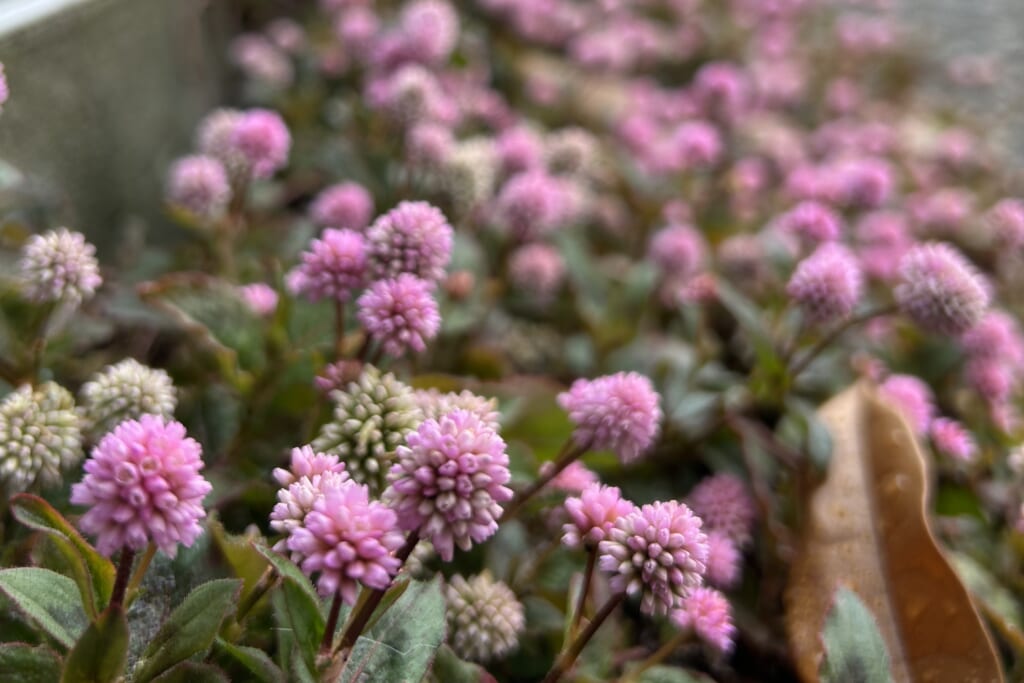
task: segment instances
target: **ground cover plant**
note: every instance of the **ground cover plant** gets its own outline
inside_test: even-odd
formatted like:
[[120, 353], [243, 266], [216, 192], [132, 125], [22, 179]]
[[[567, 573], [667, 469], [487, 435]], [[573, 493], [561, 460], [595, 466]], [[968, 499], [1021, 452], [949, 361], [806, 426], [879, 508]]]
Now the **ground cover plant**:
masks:
[[[53, 208], [6, 200], [0, 290], [0, 622], [0, 681], [440, 681], [680, 683], [696, 681], [1018, 681], [1022, 670], [1022, 501], [1020, 284], [1024, 266], [1024, 209], [1019, 178], [984, 133], [917, 94], [924, 63], [883, 3], [794, 0], [510, 0], [375, 2], [323, 0], [316, 6], [242, 5], [245, 30], [230, 45], [238, 98], [199, 122], [192, 147], [166, 169], [166, 210], [178, 233], [98, 255], [80, 231], [59, 225]], [[965, 97], [999, 76], [980, 56], [950, 66]], [[19, 74], [5, 75], [0, 100], [16, 102]]]

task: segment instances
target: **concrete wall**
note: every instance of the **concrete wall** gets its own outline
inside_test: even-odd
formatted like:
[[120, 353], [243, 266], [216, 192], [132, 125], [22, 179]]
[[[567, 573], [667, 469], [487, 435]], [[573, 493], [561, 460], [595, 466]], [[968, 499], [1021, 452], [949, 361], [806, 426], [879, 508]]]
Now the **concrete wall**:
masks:
[[114, 247], [129, 225], [145, 225], [158, 232], [163, 224], [159, 199], [167, 161], [187, 150], [194, 124], [218, 100], [221, 80], [221, 23], [204, 0], [0, 0], [0, 60], [4, 62], [12, 96], [0, 116], [0, 159], [23, 172], [48, 204], [56, 204], [58, 219], [84, 232], [104, 250]]
[[[933, 67], [930, 79], [925, 84], [927, 94], [940, 100], [981, 123], [994, 142], [1006, 152], [1008, 157], [1024, 166], [1024, 0], [896, 0], [896, 11], [904, 23], [914, 44], [920, 48]], [[951, 89], [944, 68], [949, 59], [966, 55], [983, 55], [993, 57], [996, 65], [996, 81], [992, 86]]]

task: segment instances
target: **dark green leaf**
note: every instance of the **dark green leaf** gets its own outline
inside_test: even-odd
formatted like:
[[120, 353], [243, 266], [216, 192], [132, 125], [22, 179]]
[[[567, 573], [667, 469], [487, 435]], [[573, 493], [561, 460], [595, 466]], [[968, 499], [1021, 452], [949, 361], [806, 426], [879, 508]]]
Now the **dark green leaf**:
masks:
[[92, 618], [96, 618], [101, 608], [105, 607], [109, 600], [115, 577], [115, 569], [112, 562], [98, 553], [58, 511], [40, 497], [29, 494], [17, 494], [11, 500], [12, 515], [25, 526], [47, 534], [67, 561], [74, 574], [74, 579], [81, 593], [83, 605]]
[[287, 629], [291, 632], [295, 648], [299, 652], [299, 657], [292, 657], [292, 669], [304, 665], [307, 672], [315, 671], [316, 654], [325, 629], [325, 619], [319, 599], [310, 595], [309, 581], [303, 577], [301, 583], [292, 576], [284, 575], [281, 581], [281, 589], [283, 600], [278, 616], [279, 628]]
[[432, 667], [433, 678], [440, 683], [497, 683], [496, 679], [478, 664], [461, 660], [447, 645], [443, 645], [438, 651]]
[[249, 673], [253, 679], [262, 683], [286, 683], [285, 675], [262, 650], [251, 647], [235, 645], [218, 638], [216, 642], [216, 648], [228, 658], [235, 662]]
[[52, 683], [60, 678], [61, 666], [61, 660], [54, 651], [44, 646], [32, 646], [22, 643], [5, 643], [0, 646], [0, 683]]
[[79, 591], [74, 581], [55, 572], [43, 568], [24, 567], [0, 570], [0, 589], [26, 614], [42, 627], [45, 632], [66, 648], [71, 648], [85, 629], [88, 621], [83, 608]]
[[236, 577], [243, 579], [244, 585], [241, 600], [253, 589], [269, 562], [255, 548], [253, 544], [254, 539], [250, 536], [244, 535], [236, 535], [227, 533], [219, 520], [211, 519], [207, 525], [211, 535], [217, 547], [231, 568]]
[[289, 577], [295, 581], [313, 604], [320, 605], [321, 601], [310, 581], [296, 564], [283, 555], [260, 543], [253, 543], [252, 547], [273, 565], [278, 574], [282, 577]]
[[825, 656], [820, 669], [820, 678], [823, 683], [891, 683], [889, 655], [874, 618], [858, 596], [847, 588], [841, 587], [836, 591], [834, 605], [827, 618], [822, 636], [825, 648]]
[[224, 672], [212, 665], [187, 661], [178, 664], [153, 680], [153, 683], [230, 683], [230, 680]]
[[176, 664], [210, 647], [225, 617], [233, 612], [243, 581], [236, 579], [219, 579], [202, 584], [191, 592], [161, 627], [145, 652], [133, 680], [137, 683], [144, 683], [153, 679]]
[[445, 636], [445, 604], [440, 585], [440, 578], [436, 577], [428, 582], [413, 581], [403, 595], [379, 620], [373, 629], [359, 638], [338, 681], [345, 683], [362, 683], [366, 681], [417, 682], [422, 680]]
[[111, 683], [122, 680], [126, 661], [129, 642], [129, 635], [127, 622], [123, 609], [119, 607], [105, 611], [95, 622], [90, 624], [67, 657], [60, 683]]

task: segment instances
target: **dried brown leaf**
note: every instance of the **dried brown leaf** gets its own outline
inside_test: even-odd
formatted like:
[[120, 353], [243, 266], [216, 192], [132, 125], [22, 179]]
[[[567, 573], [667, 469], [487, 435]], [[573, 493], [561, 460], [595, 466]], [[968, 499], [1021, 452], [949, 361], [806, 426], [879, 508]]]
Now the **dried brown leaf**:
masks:
[[820, 636], [836, 588], [844, 585], [858, 594], [875, 618], [889, 651], [894, 682], [963, 683], [1003, 682], [998, 658], [971, 598], [943, 554], [928, 527], [926, 512], [927, 482], [923, 455], [906, 422], [865, 384], [848, 389], [821, 408], [819, 415], [832, 434], [834, 448], [826, 480], [812, 495], [800, 551], [793, 565], [786, 597], [786, 626], [801, 679], [816, 682], [824, 648]]

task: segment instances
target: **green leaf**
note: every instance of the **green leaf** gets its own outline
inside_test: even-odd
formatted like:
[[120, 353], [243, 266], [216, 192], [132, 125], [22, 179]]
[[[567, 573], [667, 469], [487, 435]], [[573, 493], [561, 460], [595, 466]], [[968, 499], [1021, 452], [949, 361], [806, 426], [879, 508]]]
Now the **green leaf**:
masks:
[[129, 642], [128, 624], [123, 609], [119, 607], [105, 611], [96, 622], [92, 622], [67, 657], [60, 683], [111, 683], [122, 680], [126, 661]]
[[49, 635], [66, 648], [71, 648], [88, 624], [78, 589], [74, 581], [62, 575], [46, 569], [31, 567], [22, 567], [0, 570], [0, 590], [16, 603], [21, 610], [35, 621]]
[[296, 564], [286, 557], [263, 544], [254, 542], [252, 546], [255, 550], [272, 564], [279, 575], [283, 578], [289, 577], [299, 585], [311, 602], [319, 606], [321, 601], [310, 581]]
[[218, 519], [210, 519], [207, 526], [218, 549], [230, 566], [236, 577], [243, 579], [244, 583], [241, 599], [245, 598], [254, 587], [268, 565], [268, 561], [255, 548], [253, 544], [253, 537], [246, 535], [236, 535], [227, 533]]
[[413, 683], [423, 680], [445, 636], [445, 604], [438, 576], [428, 582], [413, 581], [397, 602], [380, 618], [375, 627], [359, 638], [339, 679], [339, 683], [361, 683], [367, 681], [387, 681], [395, 683]]
[[889, 655], [874, 618], [859, 597], [849, 589], [841, 587], [836, 591], [834, 605], [827, 618], [822, 636], [825, 648], [825, 656], [820, 669], [820, 680], [824, 683], [891, 683]]
[[283, 576], [281, 586], [284, 599], [284, 627], [289, 628], [293, 634], [295, 645], [300, 655], [298, 661], [303, 662], [308, 672], [316, 671], [316, 654], [325, 629], [325, 620], [319, 600], [312, 600], [309, 595], [308, 581], [304, 580], [301, 584], [290, 576]]
[[734, 318], [751, 344], [758, 361], [759, 368], [764, 371], [776, 371], [781, 368], [781, 362], [776, 351], [774, 339], [762, 313], [763, 309], [752, 302], [732, 287], [724, 279], [718, 278], [716, 282], [716, 294], [718, 299]]
[[154, 679], [154, 683], [230, 683], [230, 680], [222, 670], [212, 665], [188, 661], [183, 661]]
[[51, 683], [60, 678], [61, 664], [60, 659], [54, 651], [44, 646], [33, 646], [22, 643], [5, 643], [0, 646], [0, 683]]
[[242, 583], [240, 579], [219, 579], [202, 584], [192, 591], [161, 627], [145, 652], [133, 679], [134, 683], [144, 683], [153, 679], [176, 664], [196, 654], [207, 650], [212, 644], [225, 617], [234, 611]]
[[461, 660], [447, 645], [443, 645], [438, 651], [432, 667], [433, 678], [440, 683], [497, 683], [496, 679], [478, 664]]
[[250, 674], [252, 680], [259, 681], [259, 683], [286, 683], [285, 675], [262, 650], [252, 647], [235, 645], [218, 638], [215, 643], [216, 649], [226, 657], [237, 664]]
[[40, 497], [29, 494], [17, 494], [11, 498], [11, 511], [16, 520], [30, 528], [47, 534], [67, 561], [74, 575], [74, 579], [81, 593], [83, 605], [90, 616], [94, 619], [99, 615], [99, 608], [106, 606], [110, 598], [116, 571], [112, 562], [98, 553], [60, 513]]

